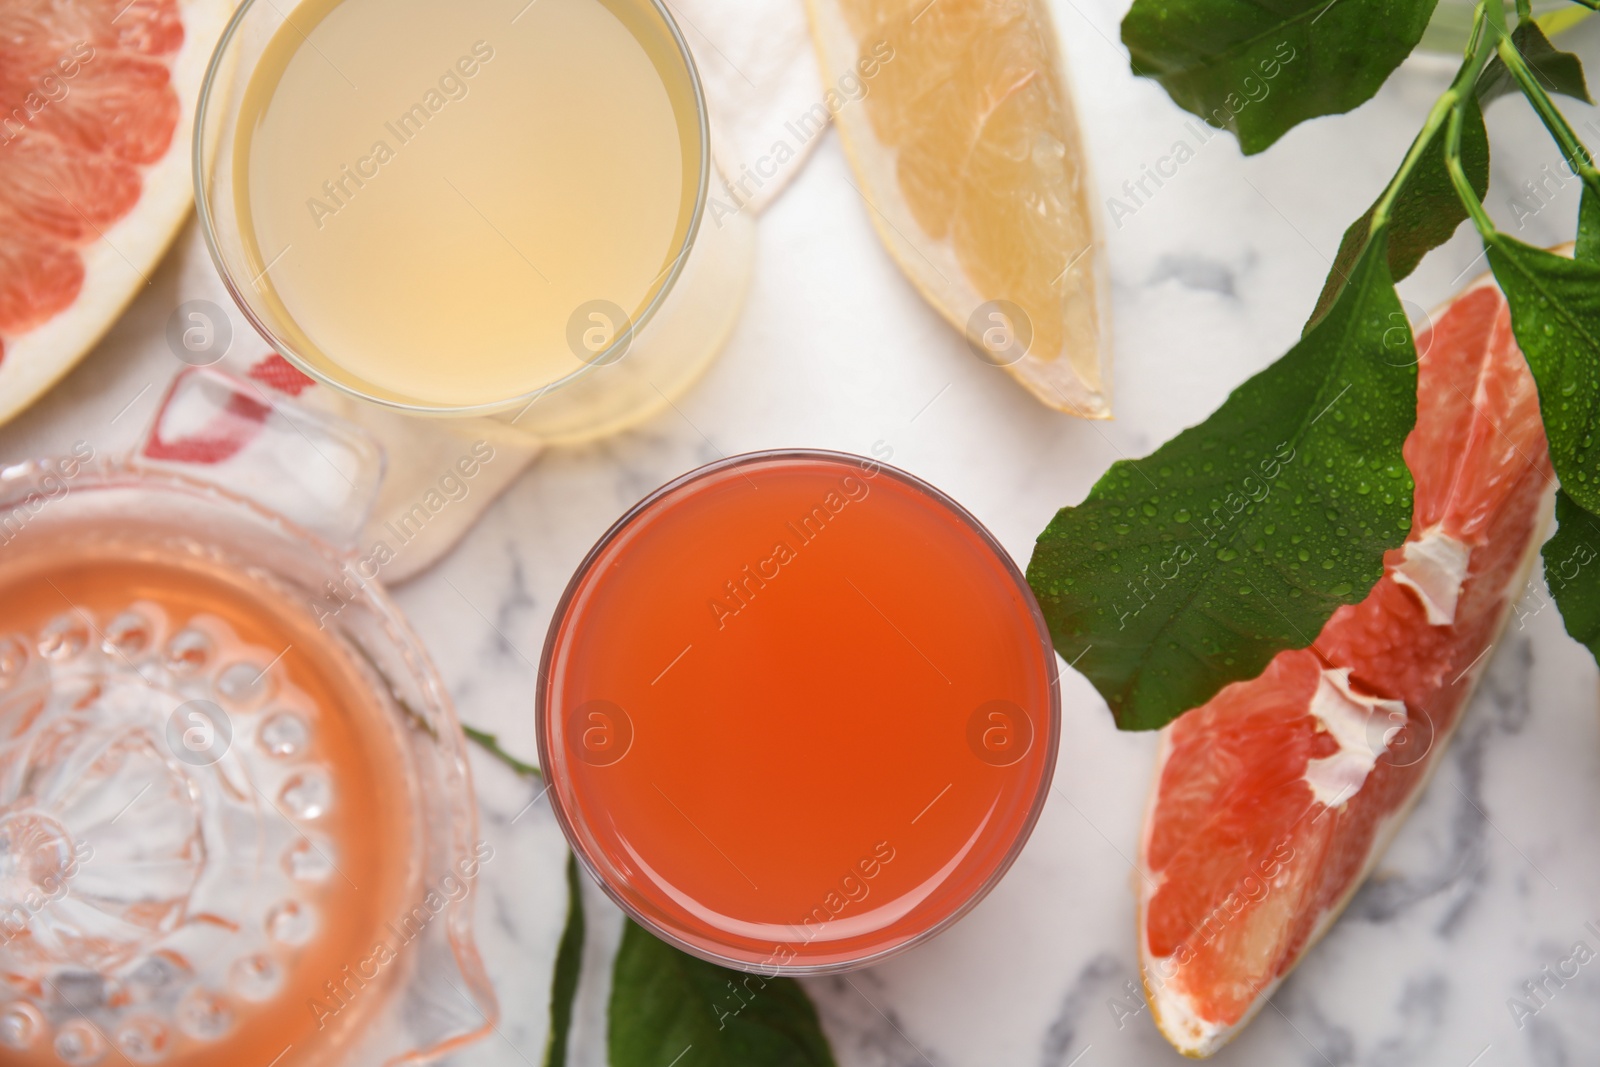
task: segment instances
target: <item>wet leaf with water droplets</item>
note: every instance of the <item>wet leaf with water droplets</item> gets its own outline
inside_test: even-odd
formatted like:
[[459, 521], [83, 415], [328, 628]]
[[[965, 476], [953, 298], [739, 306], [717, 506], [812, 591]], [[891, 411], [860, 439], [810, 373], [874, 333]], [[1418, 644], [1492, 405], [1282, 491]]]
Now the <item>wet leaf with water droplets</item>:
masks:
[[[1467, 217], [1445, 165], [1445, 132], [1442, 127], [1432, 133], [1425, 154], [1404, 181], [1390, 213], [1388, 264], [1394, 281], [1399, 281], [1411, 274], [1426, 253], [1448, 240]], [[1345, 231], [1332, 268], [1304, 331], [1308, 332], [1325, 314], [1343, 288], [1350, 271], [1368, 242], [1372, 217], [1385, 191], [1380, 189], [1377, 200]], [[1489, 182], [1490, 150], [1482, 114], [1475, 100], [1466, 101], [1461, 146], [1462, 167], [1480, 198], [1486, 193]]]
[[1245, 154], [1261, 152], [1298, 123], [1314, 117], [1345, 112], [1368, 100], [1419, 41], [1437, 0], [1284, 0], [1271, 4], [1244, 3], [1239, 0], [1136, 0], [1123, 22], [1121, 35], [1136, 74], [1158, 80], [1177, 104], [1215, 126], [1234, 130]]
[[1524, 244], [1502, 233], [1489, 240], [1489, 262], [1511, 308], [1514, 333], [1536, 381], [1553, 464], [1564, 490], [1585, 510], [1600, 514], [1600, 451], [1592, 447], [1593, 434], [1600, 428], [1600, 264], [1574, 260]]
[[[1282, 649], [1307, 647], [1337, 606], [1359, 602], [1382, 574], [1382, 553], [1403, 541], [1411, 516], [1412, 484], [1401, 450], [1416, 418], [1416, 357], [1408, 329], [1396, 333], [1394, 316], [1405, 322], [1387, 267], [1386, 235], [1379, 233], [1355, 262], [1349, 282], [1325, 317], [1281, 359], [1240, 386], [1208, 420], [1178, 435], [1144, 460], [1116, 462], [1081, 504], [1061, 510], [1039, 538], [1027, 572], [1060, 653], [1093, 681], [1124, 729], [1157, 729], [1234, 681], [1253, 677]], [[1155, 500], [1158, 516], [1121, 534], [1114, 514]], [[1356, 493], [1359, 482], [1381, 480], [1393, 493]], [[1121, 554], [1121, 574], [1112, 573], [1112, 552]]]
[[1585, 185], [1580, 198], [1579, 216], [1574, 258], [1581, 262], [1600, 263], [1600, 196], [1596, 195], [1592, 189]]
[[1543, 547], [1543, 553], [1546, 582], [1561, 613], [1567, 633], [1586, 647], [1600, 662], [1600, 519], [1584, 509], [1564, 490], [1558, 490], [1556, 497], [1557, 531]]

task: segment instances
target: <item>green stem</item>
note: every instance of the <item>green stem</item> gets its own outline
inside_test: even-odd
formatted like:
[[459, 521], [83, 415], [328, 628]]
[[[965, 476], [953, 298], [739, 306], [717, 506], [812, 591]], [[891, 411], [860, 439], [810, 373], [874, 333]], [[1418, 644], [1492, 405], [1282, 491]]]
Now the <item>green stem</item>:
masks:
[[1495, 46], [1509, 40], [1509, 32], [1504, 7], [1504, 0], [1480, 0], [1478, 11], [1484, 15], [1487, 40]]
[[[1422, 130], [1412, 144], [1398, 171], [1373, 211], [1368, 234], [1376, 235], [1387, 225], [1394, 204], [1411, 173], [1432, 145], [1434, 137], [1474, 90], [1477, 80], [1494, 52], [1491, 42], [1495, 35], [1484, 30], [1498, 21], [1503, 33], [1504, 19], [1503, 0], [1480, 0], [1474, 18], [1472, 30], [1462, 64], [1448, 89], [1436, 101]], [[1471, 200], [1476, 204], [1475, 192]]]
[[1532, 19], [1532, 13], [1531, 0], [1516, 0], [1516, 8], [1519, 22], [1525, 22]]
[[1393, 205], [1411, 172], [1420, 161], [1437, 131], [1449, 115], [1453, 102], [1452, 89], [1438, 99], [1430, 112], [1423, 129], [1414, 141], [1397, 172], [1374, 209], [1369, 227], [1369, 235], [1375, 236], [1387, 226]]
[[1498, 54], [1552, 137], [1561, 149], [1568, 163], [1579, 175], [1591, 191], [1600, 196], [1600, 170], [1596, 169], [1592, 156], [1545, 90], [1509, 37], [1502, 34], [1497, 47]]
[[1445, 159], [1446, 167], [1459, 199], [1467, 211], [1480, 235], [1487, 241], [1495, 234], [1496, 228], [1483, 206], [1464, 169], [1461, 158], [1461, 140], [1465, 114], [1465, 101], [1463, 98], [1452, 111], [1445, 144]]
[[521, 777], [542, 778], [542, 773], [538, 767], [521, 761], [504, 750], [500, 745], [497, 736], [463, 724], [462, 728], [466, 737], [477, 744], [494, 757], [499, 760]]

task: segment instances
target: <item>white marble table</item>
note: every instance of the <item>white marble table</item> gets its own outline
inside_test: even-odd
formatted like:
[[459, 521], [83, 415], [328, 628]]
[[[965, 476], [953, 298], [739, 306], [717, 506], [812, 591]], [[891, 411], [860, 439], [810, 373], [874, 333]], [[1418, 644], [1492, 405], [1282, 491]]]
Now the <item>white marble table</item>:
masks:
[[[661, 482], [719, 455], [792, 444], [864, 451], [883, 441], [896, 462], [964, 501], [1022, 562], [1056, 507], [1079, 500], [1112, 459], [1141, 454], [1213, 409], [1237, 383], [1295, 340], [1342, 233], [1392, 171], [1449, 71], [1413, 61], [1358, 113], [1302, 126], [1266, 155], [1245, 160], [1228, 136], [1209, 139], [1152, 200], [1108, 233], [1117, 331], [1117, 420], [1095, 426], [1049, 413], [983, 363], [917, 298], [878, 244], [831, 132], [795, 185], [761, 218], [761, 246], [749, 306], [723, 358], [679, 408], [612, 442], [545, 455], [487, 514], [451, 558], [396, 592], [447, 679], [464, 721], [499, 732], [511, 749], [531, 758], [533, 668], [555, 600], [584, 551], [623, 509]], [[1600, 1062], [1600, 961], [1588, 966], [1519, 1031], [1505, 1002], [1581, 939], [1600, 950], [1584, 923], [1600, 921], [1600, 698], [1594, 664], [1547, 607], [1507, 634], [1440, 772], [1373, 880], [1220, 1064], [1492, 1067]], [[968, 918], [931, 944], [867, 973], [807, 983], [845, 1067], [1115, 1067], [1179, 1062], [1123, 989], [1136, 974], [1129, 866], [1157, 738], [1116, 732], [1101, 700], [1079, 675], [1064, 672], [1064, 736], [1054, 791], [1026, 851], [1002, 885]], [[563, 912], [562, 840], [544, 803], [509, 825], [537, 791], [489, 759], [474, 757], [486, 836], [497, 850], [477, 897], [481, 942], [504, 1009], [497, 1035], [453, 1058], [457, 1067], [521, 1067], [543, 1055], [550, 966]], [[106, 452], [130, 444], [154, 402], [139, 389], [177, 369], [165, 355], [138, 362], [114, 357], [129, 333], [158, 331], [182, 295], [183, 262], [169, 261], [105, 344], [36, 408], [0, 433], [0, 461], [59, 450], [84, 437]], [[1158, 86], [1132, 78], [1117, 40], [1119, 0], [1057, 0], [1057, 14], [1103, 196], [1192, 134]], [[1520, 101], [1505, 100], [1489, 116], [1497, 147], [1490, 210], [1512, 226], [1511, 193], [1559, 158]], [[577, 1064], [602, 1064], [608, 967], [621, 919], [596, 890], [588, 892], [591, 936], [574, 1037]], [[1466, 232], [1428, 260], [1402, 293], [1426, 308], [1483, 267]], [[1521, 235], [1544, 244], [1568, 235], [1577, 195], [1574, 182]], [[1571, 36], [1600, 74], [1600, 24]]]

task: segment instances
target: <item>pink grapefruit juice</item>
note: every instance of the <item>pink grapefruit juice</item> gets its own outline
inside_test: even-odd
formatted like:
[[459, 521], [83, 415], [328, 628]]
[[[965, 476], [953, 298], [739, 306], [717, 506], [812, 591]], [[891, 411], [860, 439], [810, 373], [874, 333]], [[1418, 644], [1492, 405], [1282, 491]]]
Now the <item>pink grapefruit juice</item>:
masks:
[[539, 741], [557, 814], [584, 863], [619, 904], [659, 935], [698, 955], [733, 966], [799, 973], [844, 969], [905, 949], [960, 917], [1000, 878], [1029, 834], [1050, 781], [1059, 726], [1055, 658], [1033, 597], [1007, 554], [970, 515], [930, 486], [869, 459], [826, 452], [774, 452], [717, 462], [661, 489], [623, 518], [598, 544], [572, 581], [552, 623], [540, 678]]

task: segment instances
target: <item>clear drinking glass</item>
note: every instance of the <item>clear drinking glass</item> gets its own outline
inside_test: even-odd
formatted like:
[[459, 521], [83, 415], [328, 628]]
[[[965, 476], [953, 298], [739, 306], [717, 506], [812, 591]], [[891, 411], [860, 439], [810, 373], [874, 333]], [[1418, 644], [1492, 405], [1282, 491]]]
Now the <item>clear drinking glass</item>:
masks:
[[698, 469], [654, 491], [615, 523], [581, 563], [556, 607], [541, 659], [536, 714], [538, 748], [553, 811], [578, 859], [615, 903], [656, 936], [706, 960], [763, 976], [836, 973], [879, 963], [935, 936], [963, 917], [995, 887], [1021, 852], [1047, 799], [1056, 759], [1061, 714], [1055, 651], [1034, 594], [1002, 545], [961, 505], [915, 476], [864, 457], [814, 450], [779, 450], [731, 457]]
[[[301, 370], [348, 395], [420, 416], [491, 417], [504, 425], [499, 432], [555, 443], [585, 440], [620, 431], [662, 410], [705, 371], [734, 325], [748, 282], [754, 250], [754, 224], [744, 211], [707, 213], [711, 196], [735, 204], [711, 157], [707, 112], [699, 77], [683, 36], [662, 0], [605, 0], [606, 7], [660, 41], [672, 64], [663, 77], [680, 82], [694, 121], [685, 123], [685, 190], [693, 190], [693, 209], [644, 305], [631, 312], [602, 299], [575, 305], [565, 331], [571, 356], [567, 371], [510, 394], [464, 403], [382, 386], [347, 369], [334, 345], [325, 350], [271, 291], [271, 250], [255, 251], [239, 183], [241, 124], [249, 82], [280, 31], [331, 0], [310, 0], [300, 6], [244, 0], [221, 38], [202, 89], [195, 126], [194, 175], [198, 214], [205, 240], [223, 280], [242, 312], [277, 351]], [[580, 105], [579, 88], [569, 96], [537, 101], [538, 112]], [[461, 365], [473, 355], [441, 350], [440, 363]], [[507, 2], [512, 24], [533, 7]], [[408, 255], [403, 232], [385, 254]], [[448, 296], [439, 296], [439, 315], [450, 315]], [[547, 264], [541, 274], [561, 272], [560, 261]], [[471, 206], [487, 225], [495, 227], [490, 214]]]

